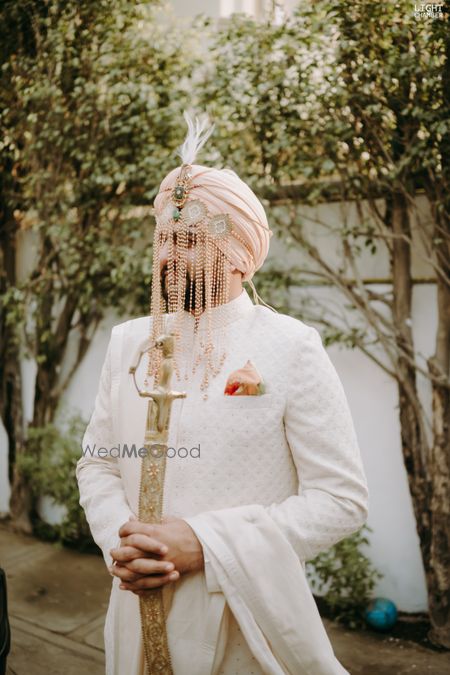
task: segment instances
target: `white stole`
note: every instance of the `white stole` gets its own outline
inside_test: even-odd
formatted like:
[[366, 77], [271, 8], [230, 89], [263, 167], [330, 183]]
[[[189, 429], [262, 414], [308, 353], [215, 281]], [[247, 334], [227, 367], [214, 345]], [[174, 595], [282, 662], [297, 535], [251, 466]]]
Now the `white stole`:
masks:
[[210, 562], [223, 594], [240, 627], [250, 649], [265, 673], [269, 675], [344, 675], [348, 673], [336, 658], [306, 578], [304, 569], [298, 557], [287, 540], [261, 505], [251, 505], [209, 512], [185, 519], [196, 533]]

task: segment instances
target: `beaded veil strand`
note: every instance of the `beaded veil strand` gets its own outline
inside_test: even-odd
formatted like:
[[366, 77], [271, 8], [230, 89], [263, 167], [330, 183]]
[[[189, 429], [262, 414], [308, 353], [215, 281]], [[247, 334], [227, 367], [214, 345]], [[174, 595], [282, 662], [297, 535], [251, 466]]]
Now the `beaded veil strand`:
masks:
[[[229, 302], [231, 271], [241, 270], [243, 281], [248, 281], [253, 288], [251, 277], [262, 264], [267, 254], [271, 233], [263, 206], [251, 189], [232, 170], [201, 166], [194, 163], [198, 153], [210, 136], [214, 128], [206, 118], [192, 120], [185, 112], [188, 133], [179, 153], [183, 165], [170, 172], [162, 182], [154, 203], [156, 223], [153, 246], [153, 272], [150, 310], [152, 319], [150, 346], [167, 327], [165, 322], [170, 315], [170, 329], [175, 335], [174, 369], [177, 379], [181, 378], [181, 356], [185, 351], [188, 330], [195, 333], [192, 375], [201, 365], [202, 375], [200, 386], [205, 398], [210, 379], [219, 373], [226, 357], [224, 317], [220, 307]], [[148, 376], [157, 379], [161, 355], [158, 349], [149, 347]], [[186, 369], [183, 376], [188, 379], [189, 375]]]

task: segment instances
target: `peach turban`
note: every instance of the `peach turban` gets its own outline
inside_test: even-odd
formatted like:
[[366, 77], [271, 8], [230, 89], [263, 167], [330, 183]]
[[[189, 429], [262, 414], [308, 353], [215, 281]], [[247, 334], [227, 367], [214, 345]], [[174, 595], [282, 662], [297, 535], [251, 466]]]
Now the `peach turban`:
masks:
[[[255, 272], [262, 266], [267, 256], [269, 247], [269, 240], [273, 233], [269, 227], [266, 214], [262, 204], [250, 188], [234, 171], [227, 169], [216, 169], [192, 163], [190, 171], [192, 175], [189, 199], [199, 199], [203, 201], [211, 215], [228, 214], [233, 222], [235, 231], [244, 241], [245, 245], [233, 236], [230, 237], [229, 252], [228, 257], [232, 266], [242, 272], [244, 281], [250, 280]], [[154, 202], [154, 207], [156, 215], [160, 214], [167, 202], [167, 195], [175, 185], [180, 172], [180, 166], [170, 172], [162, 182]]]

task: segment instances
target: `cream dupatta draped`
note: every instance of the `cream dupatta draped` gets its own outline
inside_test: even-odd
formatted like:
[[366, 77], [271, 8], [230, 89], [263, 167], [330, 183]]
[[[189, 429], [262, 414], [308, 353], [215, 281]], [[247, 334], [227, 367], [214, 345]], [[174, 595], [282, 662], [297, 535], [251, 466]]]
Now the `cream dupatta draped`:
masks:
[[[167, 619], [166, 626], [174, 675], [217, 675], [227, 639], [227, 625], [223, 620], [226, 604], [233, 613], [250, 648], [265, 674], [272, 675], [343, 675], [347, 672], [336, 658], [317, 609], [302, 565], [292, 548], [263, 507], [254, 505], [211, 512], [186, 519], [201, 541], [212, 569], [215, 588], [209, 592], [204, 573], [190, 574], [164, 590]], [[130, 593], [125, 593], [114, 627], [115, 662], [113, 670], [107, 670], [108, 675], [144, 675], [144, 664], [137, 597]], [[124, 594], [114, 582], [113, 594]]]

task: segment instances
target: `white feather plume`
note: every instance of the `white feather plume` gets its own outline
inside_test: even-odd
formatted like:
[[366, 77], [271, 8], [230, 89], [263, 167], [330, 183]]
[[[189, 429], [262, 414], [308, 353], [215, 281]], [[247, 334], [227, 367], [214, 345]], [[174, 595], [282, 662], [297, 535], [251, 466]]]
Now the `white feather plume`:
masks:
[[188, 128], [188, 131], [184, 141], [179, 149], [178, 154], [181, 158], [183, 164], [194, 164], [197, 155], [211, 135], [214, 129], [215, 125], [211, 124], [207, 115], [197, 116], [193, 119], [185, 110], [184, 115]]

